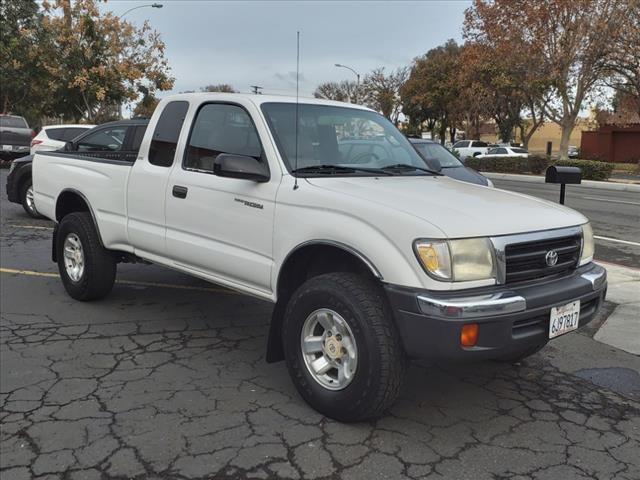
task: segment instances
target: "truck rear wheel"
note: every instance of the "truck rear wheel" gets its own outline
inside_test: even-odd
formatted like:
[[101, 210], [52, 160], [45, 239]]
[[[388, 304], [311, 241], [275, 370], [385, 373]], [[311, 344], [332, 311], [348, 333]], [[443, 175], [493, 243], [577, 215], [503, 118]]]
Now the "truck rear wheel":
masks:
[[282, 335], [286, 362], [292, 379], [301, 396], [314, 408], [322, 414], [340, 421], [358, 421], [379, 417], [396, 399], [403, 383], [406, 366], [405, 354], [386, 299], [380, 287], [365, 277], [350, 273], [340, 272], [321, 275], [308, 280], [292, 295], [284, 315]]
[[84, 301], [98, 299], [107, 295], [111, 290], [115, 281], [116, 269], [116, 261], [112, 253], [105, 249], [101, 244], [90, 214], [86, 212], [75, 212], [64, 217], [60, 223], [57, 233], [56, 246], [57, 261], [61, 279], [66, 290], [71, 297], [77, 300]]

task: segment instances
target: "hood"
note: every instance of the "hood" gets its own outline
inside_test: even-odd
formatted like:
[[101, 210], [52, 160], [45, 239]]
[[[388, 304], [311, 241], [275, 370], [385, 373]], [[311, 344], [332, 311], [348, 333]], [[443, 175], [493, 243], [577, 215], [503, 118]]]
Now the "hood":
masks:
[[354, 177], [306, 178], [310, 184], [345, 197], [354, 197], [371, 203], [373, 211], [377, 208], [390, 208], [417, 217], [437, 227], [449, 238], [457, 238], [511, 234], [553, 229], [583, 224], [588, 220], [578, 212], [554, 203], [517, 193], [465, 183], [442, 176], [392, 176], [386, 177]]

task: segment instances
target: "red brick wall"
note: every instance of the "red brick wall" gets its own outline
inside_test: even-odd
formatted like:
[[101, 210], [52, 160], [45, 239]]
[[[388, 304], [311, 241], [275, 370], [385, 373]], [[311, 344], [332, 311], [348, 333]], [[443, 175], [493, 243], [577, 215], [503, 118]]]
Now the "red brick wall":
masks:
[[601, 126], [597, 131], [588, 131], [582, 132], [581, 143], [581, 158], [615, 162], [634, 163], [640, 161], [640, 125], [636, 125], [628, 127], [620, 127], [609, 125]]

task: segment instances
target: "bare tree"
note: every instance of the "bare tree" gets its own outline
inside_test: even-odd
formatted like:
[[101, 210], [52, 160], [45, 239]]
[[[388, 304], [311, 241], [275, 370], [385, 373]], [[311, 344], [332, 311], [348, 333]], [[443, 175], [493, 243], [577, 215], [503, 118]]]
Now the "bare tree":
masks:
[[201, 91], [206, 92], [216, 92], [233, 93], [237, 93], [237, 91], [232, 85], [222, 83], [224, 84], [212, 84], [201, 88]]
[[636, 113], [640, 116], [640, 0], [627, 0], [629, 5], [628, 14], [623, 23], [617, 30], [612, 40], [613, 49], [605, 62], [608, 75], [604, 83], [619, 92], [619, 98], [626, 98], [628, 103], [636, 106]]
[[369, 74], [365, 76], [363, 85], [364, 103], [370, 107], [380, 112], [395, 124], [398, 120], [399, 115], [402, 109], [402, 100], [400, 94], [400, 89], [407, 79], [410, 71], [408, 67], [401, 67], [387, 75], [383, 66], [374, 70]]
[[354, 103], [357, 98], [357, 86], [356, 82], [346, 80], [339, 82], [327, 82], [322, 84], [317, 87], [314, 93], [314, 97], [331, 100]]

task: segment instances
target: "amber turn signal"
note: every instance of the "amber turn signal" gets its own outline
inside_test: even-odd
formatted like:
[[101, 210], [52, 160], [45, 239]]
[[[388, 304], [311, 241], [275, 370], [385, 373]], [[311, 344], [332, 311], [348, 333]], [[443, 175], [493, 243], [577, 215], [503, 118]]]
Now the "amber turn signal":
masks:
[[476, 323], [469, 324], [463, 325], [460, 336], [460, 342], [462, 346], [468, 347], [475, 346], [477, 341], [479, 328], [479, 325]]

